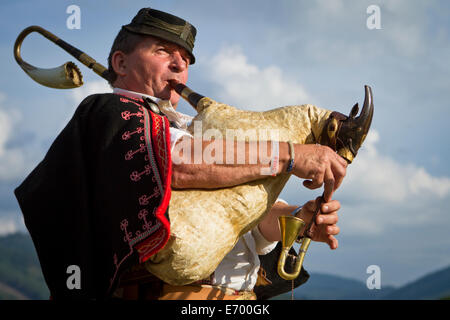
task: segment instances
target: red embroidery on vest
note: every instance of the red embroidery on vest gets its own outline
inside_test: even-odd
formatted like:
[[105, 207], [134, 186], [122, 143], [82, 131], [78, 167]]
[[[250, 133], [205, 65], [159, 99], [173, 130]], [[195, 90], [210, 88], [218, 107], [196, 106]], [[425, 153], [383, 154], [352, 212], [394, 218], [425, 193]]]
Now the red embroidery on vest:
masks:
[[[149, 214], [147, 209], [143, 209], [139, 211], [138, 218], [144, 221], [144, 224], [142, 226], [143, 230], [146, 231], [150, 230], [150, 228], [152, 225], [152, 223], [147, 221], [146, 216]], [[138, 232], [136, 232], [136, 235], [138, 235]]]
[[140, 197], [139, 198], [139, 204], [142, 205], [148, 205], [151, 198], [156, 197], [160, 195], [159, 189], [158, 187], [154, 187], [154, 192], [152, 194], [148, 195], [143, 195]]
[[144, 168], [145, 168], [143, 172], [134, 171], [130, 174], [130, 178], [131, 180], [136, 182], [140, 180], [142, 175], [149, 175], [151, 173], [151, 169], [150, 165], [145, 165]]
[[[143, 127], [137, 127], [135, 131], [129, 132], [131, 131], [127, 131], [123, 133], [122, 138], [124, 140], [129, 140], [133, 134], [139, 134], [145, 131]], [[141, 140], [143, 140], [142, 138], [146, 139], [145, 138], [144, 136], [141, 136]]]
[[158, 164], [160, 168], [160, 172], [165, 176], [161, 179], [163, 180], [167, 177], [168, 171], [167, 172], [168, 167], [167, 162], [168, 154], [166, 148], [165, 123], [163, 118], [159, 116], [155, 116], [151, 118], [153, 120], [152, 124], [155, 129], [152, 133], [152, 141], [154, 141], [154, 152], [157, 156]]
[[143, 258], [153, 253], [154, 249], [160, 246], [161, 243], [164, 242], [167, 237], [166, 229], [162, 228], [158, 230], [156, 235], [137, 245], [136, 248], [140, 258], [140, 262], [142, 263], [143, 262]]
[[128, 221], [129, 220], [125, 219], [120, 223], [120, 227], [122, 231], [123, 230], [125, 234], [124, 239], [123, 237], [124, 242], [128, 242], [129, 243], [132, 237], [132, 232], [128, 232], [127, 229], [128, 225]]
[[[128, 230], [128, 219], [123, 219], [120, 224], [120, 228], [124, 233], [123, 240], [129, 245], [129, 251], [120, 261], [116, 254], [113, 255], [113, 259], [116, 270], [110, 282], [111, 286], [116, 277], [120, 267], [124, 261], [133, 254], [135, 249], [138, 254], [140, 263], [146, 261], [149, 257], [162, 248], [169, 238], [169, 231], [170, 225], [165, 215], [170, 198], [170, 173], [171, 169], [170, 162], [170, 153], [167, 148], [170, 143], [168, 128], [168, 121], [166, 118], [153, 114], [145, 109], [143, 106], [135, 101], [143, 101], [129, 97], [120, 97], [120, 101], [124, 103], [132, 103], [139, 107], [139, 111], [134, 112], [127, 110], [121, 112], [121, 118], [127, 121], [134, 117], [140, 118], [139, 123], [144, 124], [133, 131], [129, 130], [124, 132], [121, 136], [123, 143], [133, 141], [133, 147], [137, 146], [133, 137], [138, 137], [144, 143], [139, 143], [139, 148], [127, 151], [124, 157], [125, 161], [137, 158], [138, 154], [145, 153], [143, 156], [145, 162], [143, 170], [134, 170], [130, 175], [130, 180], [136, 182], [149, 175], [153, 170], [152, 180], [154, 187], [152, 192], [148, 194], [140, 195], [137, 200], [141, 206], [148, 206], [139, 210], [137, 217], [142, 221], [142, 225], [134, 233]], [[162, 196], [161, 201], [157, 207], [153, 208], [152, 215], [158, 219], [154, 222], [146, 220], [151, 210], [149, 206], [151, 198]]]
[[132, 103], [138, 106], [139, 107], [141, 107], [141, 104], [134, 102], [136, 101], [130, 100], [130, 99], [135, 99], [137, 101], [144, 101], [141, 99], [137, 99], [130, 97], [128, 98], [131, 98], [129, 99], [122, 97], [120, 97], [120, 101], [126, 103]]
[[125, 120], [129, 120], [131, 117], [132, 116], [143, 117], [143, 113], [141, 112], [131, 113], [130, 111], [126, 110], [121, 113], [122, 118]]
[[140, 144], [140, 148], [134, 151], [133, 150], [129, 150], [125, 155], [125, 160], [131, 160], [136, 153], [144, 153], [148, 150], [147, 149], [145, 144]]

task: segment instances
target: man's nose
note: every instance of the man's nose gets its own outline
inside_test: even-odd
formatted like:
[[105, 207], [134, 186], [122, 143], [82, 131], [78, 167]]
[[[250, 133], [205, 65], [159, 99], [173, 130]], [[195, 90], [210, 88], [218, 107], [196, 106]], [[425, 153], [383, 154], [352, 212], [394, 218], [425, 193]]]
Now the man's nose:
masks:
[[172, 60], [170, 66], [171, 70], [175, 72], [180, 72], [184, 71], [187, 67], [187, 63], [183, 58], [180, 52], [176, 51], [175, 50], [172, 54]]

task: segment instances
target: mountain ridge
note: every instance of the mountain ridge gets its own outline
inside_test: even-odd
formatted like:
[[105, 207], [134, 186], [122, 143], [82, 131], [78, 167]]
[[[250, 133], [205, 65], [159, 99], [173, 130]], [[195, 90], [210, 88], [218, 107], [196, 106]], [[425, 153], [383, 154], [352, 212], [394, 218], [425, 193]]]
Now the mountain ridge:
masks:
[[[317, 300], [395, 300], [400, 299], [404, 300], [413, 299], [417, 300], [442, 299], [450, 297], [450, 266], [449, 266], [425, 275], [405, 285], [399, 287], [389, 286], [383, 286], [379, 289], [369, 290], [363, 281], [329, 274], [311, 272], [311, 277], [305, 284], [294, 290], [294, 299]], [[49, 296], [49, 291], [44, 281], [39, 262], [31, 237], [25, 233], [16, 233], [5, 236], [0, 236], [0, 281], [0, 300], [15, 300], [20, 299], [47, 300]], [[291, 291], [272, 299], [279, 300], [291, 300]]]

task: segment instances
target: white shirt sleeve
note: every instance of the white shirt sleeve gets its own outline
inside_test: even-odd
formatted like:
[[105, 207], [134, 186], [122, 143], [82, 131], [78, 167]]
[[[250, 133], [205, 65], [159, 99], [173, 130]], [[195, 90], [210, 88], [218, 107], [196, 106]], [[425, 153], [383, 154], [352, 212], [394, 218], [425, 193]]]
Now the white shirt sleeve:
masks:
[[255, 227], [255, 228], [251, 230], [252, 235], [255, 241], [256, 249], [256, 253], [259, 255], [265, 255], [272, 251], [276, 246], [278, 242], [279, 241], [268, 241], [261, 233], [258, 226]]
[[277, 202], [281, 202], [287, 205], [288, 205], [288, 202], [280, 198], [276, 198], [278, 199], [274, 202], [276, 203]]
[[171, 127], [169, 128], [170, 132], [171, 148], [171, 152], [173, 152], [174, 147], [176, 144], [176, 142], [184, 136], [187, 136], [192, 137], [192, 135], [186, 131], [177, 128]]

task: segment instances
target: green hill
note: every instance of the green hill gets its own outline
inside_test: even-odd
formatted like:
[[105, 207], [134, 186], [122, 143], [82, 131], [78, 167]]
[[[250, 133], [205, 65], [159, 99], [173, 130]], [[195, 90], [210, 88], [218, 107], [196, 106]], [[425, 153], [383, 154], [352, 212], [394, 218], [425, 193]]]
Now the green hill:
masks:
[[49, 293], [42, 274], [41, 269], [34, 246], [29, 235], [22, 233], [17, 233], [0, 238], [0, 300], [13, 299], [48, 299]]
[[[369, 290], [364, 282], [357, 280], [342, 277], [333, 275], [316, 273], [311, 273], [309, 280], [303, 285], [294, 290], [294, 299], [299, 300], [369, 300], [380, 299], [385, 295], [396, 289], [391, 286], [382, 286], [380, 290]], [[277, 299], [291, 299], [291, 294], [290, 292], [277, 297]]]
[[[380, 299], [385, 300], [429, 300], [450, 299], [450, 266], [443, 269], [429, 274], [407, 285], [397, 288], [390, 286], [381, 286], [381, 290], [369, 290], [364, 282], [356, 280], [332, 275], [312, 273], [308, 282], [294, 291], [294, 298], [301, 300], [376, 300]], [[291, 300], [291, 293], [285, 293], [275, 299]]]
[[[430, 299], [450, 299], [450, 267], [431, 273], [407, 285], [397, 288], [390, 286], [382, 286], [380, 290], [369, 290], [363, 281], [356, 280], [327, 274], [313, 273], [307, 283], [294, 290], [294, 299], [319, 300], [371, 300], [382, 299], [391, 300], [400, 299], [404, 300], [411, 299], [421, 300]], [[0, 237], [0, 300], [13, 299], [48, 299], [49, 292], [44, 280], [34, 246], [29, 235], [24, 233], [18, 233]], [[289, 292], [274, 298], [276, 299], [291, 300], [291, 293]]]
[[418, 299], [424, 300], [433, 299], [449, 299], [450, 295], [450, 266], [427, 275], [390, 293], [383, 298], [388, 299], [403, 299], [401, 300]]

